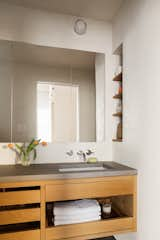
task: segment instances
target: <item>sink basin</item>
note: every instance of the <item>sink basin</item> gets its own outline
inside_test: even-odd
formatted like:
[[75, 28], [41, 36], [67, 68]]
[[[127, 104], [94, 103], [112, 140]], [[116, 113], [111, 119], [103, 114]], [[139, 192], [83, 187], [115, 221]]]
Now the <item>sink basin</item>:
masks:
[[83, 172], [100, 171], [105, 171], [113, 169], [108, 165], [103, 163], [98, 162], [100, 163], [74, 163], [69, 165], [67, 164], [63, 164], [59, 166], [58, 171], [61, 172], [67, 173], [68, 172]]
[[106, 170], [106, 168], [102, 166], [91, 166], [85, 167], [87, 166], [83, 167], [77, 167], [63, 168], [59, 168], [59, 172], [77, 172], [84, 171], [82, 172], [87, 171], [87, 172], [90, 171], [102, 171]]

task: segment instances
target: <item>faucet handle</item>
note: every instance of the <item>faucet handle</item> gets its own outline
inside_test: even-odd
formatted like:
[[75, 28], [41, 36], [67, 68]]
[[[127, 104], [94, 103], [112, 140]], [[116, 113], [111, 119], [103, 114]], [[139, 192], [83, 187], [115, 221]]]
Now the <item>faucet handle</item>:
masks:
[[80, 150], [77, 152], [77, 154], [80, 158], [82, 160], [85, 162], [86, 162], [86, 153], [84, 151]]
[[71, 151], [67, 151], [66, 154], [69, 156], [73, 156], [73, 150], [69, 150]]
[[79, 150], [77, 153], [77, 155], [81, 156], [85, 153], [81, 150]]
[[95, 151], [95, 150], [88, 149], [86, 152], [86, 153], [88, 156], [96, 152]]

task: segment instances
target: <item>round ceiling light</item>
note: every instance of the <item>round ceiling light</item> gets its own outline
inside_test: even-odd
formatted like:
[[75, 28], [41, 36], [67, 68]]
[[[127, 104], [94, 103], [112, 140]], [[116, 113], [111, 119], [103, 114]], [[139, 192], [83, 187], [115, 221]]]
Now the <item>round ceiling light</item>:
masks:
[[74, 24], [74, 29], [75, 33], [79, 34], [77, 35], [82, 35], [86, 33], [87, 29], [87, 23], [82, 19], [77, 19]]

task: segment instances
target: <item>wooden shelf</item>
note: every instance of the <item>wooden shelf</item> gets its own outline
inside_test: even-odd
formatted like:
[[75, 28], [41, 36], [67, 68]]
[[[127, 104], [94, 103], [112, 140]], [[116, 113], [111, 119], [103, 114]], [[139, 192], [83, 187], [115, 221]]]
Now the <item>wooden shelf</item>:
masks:
[[114, 139], [111, 141], [116, 142], [122, 142], [122, 139]]
[[113, 110], [117, 112], [113, 112], [112, 116], [118, 118], [117, 120], [120, 120], [120, 123], [114, 124], [115, 131], [113, 132], [116, 132], [115, 138], [113, 137], [112, 141], [115, 142], [123, 142], [123, 111], [122, 113], [123, 107], [123, 70], [123, 46], [122, 44], [112, 53], [114, 54], [116, 58], [115, 68], [116, 72], [114, 77], [113, 75], [112, 81], [116, 83], [112, 83], [114, 84], [118, 84], [118, 89], [116, 93], [113, 94], [115, 94], [112, 98], [118, 100], [116, 104], [118, 104], [119, 101], [121, 105], [122, 105], [122, 108], [118, 110]]
[[122, 99], [122, 94], [117, 94], [112, 97], [115, 99]]
[[114, 80], [112, 81], [122, 81], [122, 72], [120, 73], [112, 79]]
[[122, 117], [122, 112], [118, 112], [116, 113], [115, 113], [111, 116], [118, 117]]
[[66, 239], [86, 239], [86, 236], [90, 236], [89, 240], [90, 239], [96, 237], [96, 239], [100, 233], [100, 237], [109, 236], [118, 232], [119, 231], [123, 232], [127, 232], [128, 230], [133, 228], [134, 224], [134, 218], [132, 217], [118, 217], [120, 218], [115, 218], [103, 220], [101, 220], [89, 222], [77, 224], [59, 225], [60, 226], [50, 227], [46, 228], [46, 240], [50, 240], [63, 239], [65, 234]]

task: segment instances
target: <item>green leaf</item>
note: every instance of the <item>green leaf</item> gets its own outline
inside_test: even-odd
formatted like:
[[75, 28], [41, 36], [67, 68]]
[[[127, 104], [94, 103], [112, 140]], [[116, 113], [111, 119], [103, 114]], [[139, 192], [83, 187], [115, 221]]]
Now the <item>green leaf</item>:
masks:
[[21, 152], [22, 148], [20, 145], [16, 144], [14, 145], [18, 148], [16, 149], [19, 149]]
[[25, 151], [24, 144], [21, 146], [17, 144], [15, 144], [16, 148], [20, 151], [18, 152], [25, 154]]
[[[35, 140], [37, 139], [32, 139], [32, 140], [28, 146], [27, 149], [27, 153], [29, 153], [30, 152], [38, 146], [41, 140], [42, 139]], [[34, 143], [34, 141], [37, 141], [38, 143], [36, 146]]]
[[35, 140], [34, 137], [29, 144], [27, 148], [27, 152], [29, 153], [33, 148], [33, 145], [35, 144], [33, 144]]
[[37, 152], [36, 149], [33, 150], [34, 152], [33, 160], [35, 160], [37, 156]]

